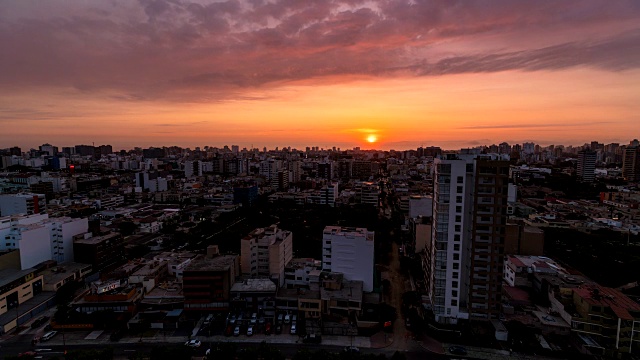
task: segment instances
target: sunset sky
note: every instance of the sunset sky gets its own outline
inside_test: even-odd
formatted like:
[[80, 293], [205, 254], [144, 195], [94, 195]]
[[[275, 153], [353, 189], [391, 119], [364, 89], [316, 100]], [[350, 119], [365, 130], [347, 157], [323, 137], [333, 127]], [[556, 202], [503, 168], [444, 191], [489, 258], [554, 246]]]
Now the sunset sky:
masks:
[[591, 141], [627, 143], [640, 135], [640, 1], [532, 1], [268, 0], [197, 1], [193, 0], [46, 0], [0, 0], [0, 149], [16, 145], [28, 149], [46, 142], [59, 146], [96, 143], [113, 145], [115, 149], [154, 146], [219, 146], [235, 144], [245, 147], [305, 146], [404, 149], [434, 145], [449, 149], [503, 142], [579, 145]]

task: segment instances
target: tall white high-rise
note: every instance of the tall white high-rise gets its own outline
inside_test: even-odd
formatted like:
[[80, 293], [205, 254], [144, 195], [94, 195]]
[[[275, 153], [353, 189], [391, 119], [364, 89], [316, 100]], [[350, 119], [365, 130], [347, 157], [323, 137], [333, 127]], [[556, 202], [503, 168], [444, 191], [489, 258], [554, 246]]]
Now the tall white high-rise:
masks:
[[457, 323], [458, 319], [479, 318], [496, 318], [499, 314], [501, 284], [499, 275], [502, 269], [507, 204], [509, 163], [504, 156], [492, 155], [468, 155], [446, 154], [443, 158], [434, 160], [434, 186], [432, 242], [427, 248], [426, 278], [436, 321], [443, 323]]

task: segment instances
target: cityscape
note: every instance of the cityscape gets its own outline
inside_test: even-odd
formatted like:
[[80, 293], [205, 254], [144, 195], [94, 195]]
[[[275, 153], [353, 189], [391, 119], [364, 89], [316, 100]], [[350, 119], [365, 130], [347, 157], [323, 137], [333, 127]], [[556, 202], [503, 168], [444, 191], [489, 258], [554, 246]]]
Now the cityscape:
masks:
[[[640, 212], [640, 142], [635, 139], [626, 144], [592, 142], [577, 146], [502, 143], [455, 150], [431, 146], [401, 151], [325, 148], [246, 149], [236, 145], [190, 149], [173, 146], [115, 150], [109, 145], [41, 146], [27, 150], [16, 147], [0, 149], [0, 280], [0, 338], [4, 353], [44, 358], [161, 358], [165, 356], [219, 358], [250, 356], [302, 359], [333, 351], [344, 357], [439, 358], [458, 356], [481, 359], [524, 358], [631, 358], [637, 352], [640, 317]], [[108, 347], [108, 354], [90, 349], [96, 346]]]
[[113, 360], [640, 360], [640, 2], [587, 0], [545, 1], [498, 0], [466, 1], [406, 0], [4, 0], [0, 6], [0, 359]]

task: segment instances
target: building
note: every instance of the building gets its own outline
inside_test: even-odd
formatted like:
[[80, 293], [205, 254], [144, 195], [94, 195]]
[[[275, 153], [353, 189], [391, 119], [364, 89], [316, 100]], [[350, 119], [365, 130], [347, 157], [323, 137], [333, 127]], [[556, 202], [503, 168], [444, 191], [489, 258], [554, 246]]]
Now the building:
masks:
[[75, 237], [73, 247], [74, 249], [75, 261], [80, 263], [91, 264], [95, 272], [111, 270], [125, 261], [125, 241], [121, 234], [113, 232], [104, 235], [94, 236], [90, 233], [80, 234]]
[[10, 269], [0, 270], [0, 334], [4, 334], [13, 329], [17, 326], [23, 324], [55, 304], [55, 293], [51, 292], [43, 291], [43, 275], [35, 273], [37, 269], [31, 268], [23, 270]]
[[48, 218], [48, 214], [36, 214], [32, 215], [4, 217], [0, 218], [0, 236], [3, 240], [0, 244], [0, 251], [19, 250], [20, 264], [21, 269], [31, 268], [46, 260], [53, 260], [59, 263], [74, 261], [73, 242], [73, 236], [88, 231], [88, 220], [84, 218], [73, 219], [68, 217]]
[[120, 320], [127, 320], [137, 313], [140, 300], [143, 298], [143, 289], [137, 287], [118, 280], [112, 280], [103, 282], [98, 281], [91, 284], [90, 288], [83, 295], [70, 305], [76, 312], [90, 314], [97, 311], [113, 311], [113, 316]]
[[623, 155], [623, 161], [622, 176], [628, 181], [640, 181], [640, 146], [629, 146], [625, 148]]
[[354, 281], [363, 281], [363, 291], [368, 292], [373, 291], [374, 275], [374, 232], [370, 231], [365, 228], [351, 228], [336, 226], [326, 226], [323, 232], [322, 266], [324, 271], [342, 273], [347, 280]]
[[246, 279], [241, 282], [236, 282], [230, 289], [234, 310], [244, 311], [248, 313], [255, 313], [262, 312], [267, 317], [275, 317], [275, 306], [277, 289], [277, 285], [268, 279]]
[[543, 255], [544, 241], [544, 231], [538, 227], [528, 226], [520, 224], [511, 223], [507, 223], [504, 249], [506, 254], [521, 255], [531, 255], [538, 256]]
[[466, 155], [446, 154], [443, 158], [434, 160], [434, 207], [432, 232], [432, 243], [428, 246], [429, 252], [425, 257], [426, 280], [436, 321], [443, 323], [457, 323], [458, 319], [478, 318], [483, 319], [493, 319], [499, 317], [507, 203], [509, 162], [496, 155]]
[[284, 285], [285, 279], [285, 266], [291, 261], [293, 252], [292, 243], [292, 232], [286, 230], [278, 229], [276, 224], [266, 228], [258, 228], [254, 230], [241, 240], [241, 265], [242, 275], [254, 277], [258, 276], [267, 277], [273, 280], [280, 286]]
[[230, 308], [230, 290], [235, 281], [240, 269], [238, 256], [234, 255], [216, 255], [208, 250], [212, 254], [204, 255], [200, 255], [192, 260], [190, 264], [183, 270], [183, 279], [184, 307], [185, 311], [211, 312], [212, 311], [228, 311]]
[[609, 357], [619, 358], [623, 354], [638, 354], [640, 350], [640, 338], [639, 334], [640, 318], [640, 305], [618, 290], [597, 285], [591, 285], [573, 289], [573, 305], [575, 312], [571, 319], [572, 332], [577, 338], [583, 351], [593, 355], [603, 355]]
[[46, 203], [44, 194], [24, 193], [16, 194], [0, 195], [0, 216], [8, 216], [22, 214], [30, 215], [34, 214], [38, 214], [46, 212]]
[[596, 152], [588, 150], [582, 150], [578, 152], [577, 170], [576, 174], [578, 178], [583, 182], [593, 182], [595, 178], [595, 174]]

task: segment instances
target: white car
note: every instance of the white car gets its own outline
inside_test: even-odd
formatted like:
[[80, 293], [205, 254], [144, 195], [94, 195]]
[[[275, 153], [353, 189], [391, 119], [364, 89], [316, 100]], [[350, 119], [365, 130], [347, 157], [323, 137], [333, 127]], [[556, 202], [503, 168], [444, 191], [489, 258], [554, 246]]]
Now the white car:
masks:
[[247, 330], [247, 336], [252, 336], [253, 334], [254, 328], [253, 326], [249, 326]]
[[284, 318], [284, 323], [287, 324], [290, 322], [290, 315], [288, 314], [286, 314]]
[[185, 344], [185, 346], [194, 347], [196, 348], [201, 346], [201, 341], [195, 339], [193, 340], [187, 341]]
[[54, 337], [57, 333], [57, 331], [51, 331], [45, 334], [41, 337], [41, 341], [47, 341]]
[[290, 334], [295, 335], [296, 333], [296, 325], [294, 322], [291, 326], [290, 330]]

